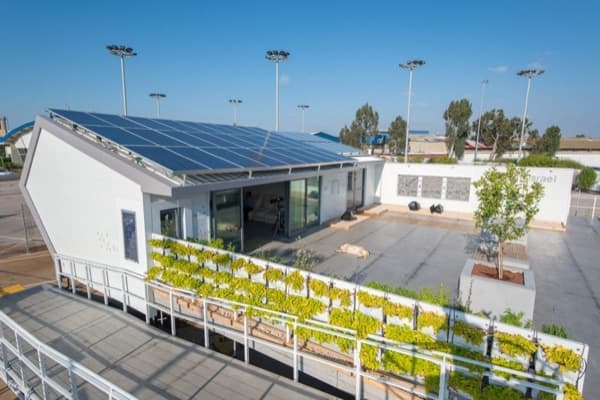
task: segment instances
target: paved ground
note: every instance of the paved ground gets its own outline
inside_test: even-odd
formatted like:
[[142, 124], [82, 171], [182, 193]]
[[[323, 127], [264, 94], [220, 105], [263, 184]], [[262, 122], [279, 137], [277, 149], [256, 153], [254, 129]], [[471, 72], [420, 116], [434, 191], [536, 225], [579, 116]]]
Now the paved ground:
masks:
[[[458, 278], [465, 262], [472, 252], [477, 242], [477, 235], [472, 223], [462, 221], [433, 222], [424, 218], [415, 218], [387, 212], [381, 217], [371, 219], [348, 231], [324, 229], [292, 243], [273, 242], [262, 249], [270, 255], [277, 255], [288, 261], [292, 261], [295, 250], [301, 248], [311, 249], [320, 260], [314, 271], [359, 283], [375, 281], [394, 286], [406, 286], [412, 289], [427, 287], [437, 288], [442, 282], [455, 296], [457, 292]], [[600, 219], [570, 218], [566, 233], [538, 230], [530, 231], [528, 238], [528, 253], [531, 266], [535, 273], [537, 292], [534, 324], [538, 329], [543, 324], [555, 323], [566, 327], [571, 338], [590, 344], [590, 355], [584, 393], [588, 399], [600, 398]], [[367, 260], [361, 260], [351, 255], [339, 254], [334, 251], [343, 243], [357, 244], [369, 250], [371, 254]]]
[[178, 338], [174, 338], [118, 310], [88, 301], [47, 286], [40, 286], [0, 299], [0, 309], [39, 339], [141, 399], [156, 399], [160, 398], [179, 399], [203, 398], [232, 400], [237, 399], [324, 399], [332, 397], [283, 377], [260, 369]]

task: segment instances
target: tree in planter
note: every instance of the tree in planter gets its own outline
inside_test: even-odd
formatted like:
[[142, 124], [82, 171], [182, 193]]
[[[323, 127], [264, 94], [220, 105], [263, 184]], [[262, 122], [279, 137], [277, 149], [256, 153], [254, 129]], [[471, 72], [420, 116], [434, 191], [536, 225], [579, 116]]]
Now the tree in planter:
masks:
[[537, 182], [530, 184], [530, 175], [525, 168], [507, 164], [505, 173], [494, 168], [489, 169], [474, 185], [479, 201], [478, 207], [474, 215], [477, 227], [482, 228], [498, 238], [498, 249], [497, 266], [499, 279], [503, 279], [503, 246], [506, 241], [515, 240], [524, 236], [532, 219], [539, 211], [538, 205], [543, 193], [543, 186]]

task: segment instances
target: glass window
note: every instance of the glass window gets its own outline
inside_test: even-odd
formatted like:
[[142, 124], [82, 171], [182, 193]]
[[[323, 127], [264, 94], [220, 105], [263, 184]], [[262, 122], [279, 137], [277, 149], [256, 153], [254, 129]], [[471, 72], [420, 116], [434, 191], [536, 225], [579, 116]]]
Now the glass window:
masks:
[[233, 189], [213, 192], [214, 222], [214, 238], [222, 238], [226, 246], [232, 244], [237, 249], [241, 248], [241, 218], [242, 214], [241, 203], [241, 189]]
[[319, 224], [320, 208], [320, 192], [319, 177], [314, 177], [306, 179], [306, 226], [314, 226]]
[[173, 208], [171, 209], [160, 210], [160, 216], [161, 234], [165, 236], [176, 238], [182, 238], [181, 220], [181, 208]]
[[289, 209], [290, 219], [289, 217], [290, 225], [290, 231], [294, 232], [303, 228], [305, 224], [305, 204], [306, 206], [305, 197], [306, 181], [302, 178], [301, 180], [290, 181], [290, 196]]
[[124, 243], [124, 253], [125, 259], [133, 261], [138, 262], [137, 232], [135, 214], [134, 212], [126, 211], [122, 211], [122, 223]]

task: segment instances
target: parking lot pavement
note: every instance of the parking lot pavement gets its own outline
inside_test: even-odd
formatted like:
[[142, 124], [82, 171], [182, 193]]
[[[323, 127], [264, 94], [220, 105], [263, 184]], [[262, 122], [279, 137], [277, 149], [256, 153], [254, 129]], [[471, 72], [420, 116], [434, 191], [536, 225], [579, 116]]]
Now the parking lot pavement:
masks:
[[[319, 260], [315, 272], [363, 284], [374, 281], [393, 286], [404, 286], [414, 289], [429, 287], [437, 288], [442, 282], [453, 295], [457, 294], [458, 280], [464, 264], [476, 247], [478, 239], [477, 231], [461, 222], [446, 223], [441, 227], [420, 222], [408, 223], [391, 215], [379, 218], [372, 218], [348, 231], [343, 231], [326, 228], [291, 243], [271, 243], [263, 249], [270, 255], [281, 255], [287, 261], [293, 262], [293, 254], [297, 249], [304, 248], [313, 251]], [[535, 273], [537, 291], [533, 325], [539, 330], [543, 324], [557, 324], [565, 327], [571, 339], [588, 343], [590, 349], [584, 394], [589, 398], [600, 398], [600, 291], [600, 220], [571, 216], [566, 232], [531, 230], [528, 235], [528, 254], [531, 267]], [[360, 259], [353, 255], [336, 253], [336, 249], [344, 242], [361, 246], [370, 252], [368, 259]]]

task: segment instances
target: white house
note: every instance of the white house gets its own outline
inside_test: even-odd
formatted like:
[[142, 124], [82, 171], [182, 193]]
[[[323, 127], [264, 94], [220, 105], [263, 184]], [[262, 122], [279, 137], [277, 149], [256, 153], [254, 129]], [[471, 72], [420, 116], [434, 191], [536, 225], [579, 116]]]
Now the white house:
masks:
[[321, 145], [312, 135], [272, 133], [261, 129], [131, 117], [51, 109], [49, 118], [37, 116], [21, 180], [21, 189], [51, 252], [126, 268], [143, 273], [148, 266], [146, 243], [154, 232], [174, 237], [206, 239], [219, 237], [244, 252], [277, 237], [293, 237], [334, 218], [340, 217], [347, 208], [365, 206], [378, 202], [375, 192], [383, 166], [383, 160], [357, 154], [355, 149], [323, 139]]

